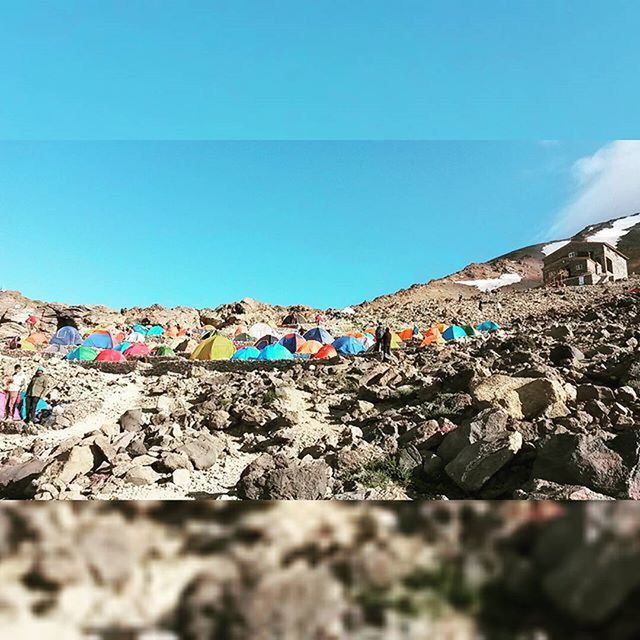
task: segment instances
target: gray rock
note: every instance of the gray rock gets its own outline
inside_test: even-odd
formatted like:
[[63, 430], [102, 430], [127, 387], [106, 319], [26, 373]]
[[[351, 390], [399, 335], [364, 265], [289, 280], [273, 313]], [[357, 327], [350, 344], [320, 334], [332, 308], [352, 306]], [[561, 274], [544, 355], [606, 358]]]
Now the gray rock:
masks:
[[464, 448], [445, 468], [447, 475], [463, 490], [470, 493], [479, 491], [490, 478], [510, 461], [520, 449], [523, 443], [522, 435], [517, 432], [513, 432], [491, 439], [478, 441]]

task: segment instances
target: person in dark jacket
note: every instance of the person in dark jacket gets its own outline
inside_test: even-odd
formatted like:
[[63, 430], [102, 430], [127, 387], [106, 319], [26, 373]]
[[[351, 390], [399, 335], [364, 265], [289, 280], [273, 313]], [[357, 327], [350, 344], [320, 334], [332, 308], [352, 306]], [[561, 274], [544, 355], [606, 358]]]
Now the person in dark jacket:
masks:
[[382, 358], [384, 362], [391, 355], [391, 351], [392, 335], [389, 327], [386, 327], [382, 339]]
[[49, 378], [39, 366], [27, 387], [25, 396], [26, 404], [26, 422], [31, 423], [35, 421], [37, 405], [40, 400], [45, 397], [49, 389]]
[[385, 331], [385, 326], [380, 322], [375, 329], [375, 353], [382, 353], [382, 343]]

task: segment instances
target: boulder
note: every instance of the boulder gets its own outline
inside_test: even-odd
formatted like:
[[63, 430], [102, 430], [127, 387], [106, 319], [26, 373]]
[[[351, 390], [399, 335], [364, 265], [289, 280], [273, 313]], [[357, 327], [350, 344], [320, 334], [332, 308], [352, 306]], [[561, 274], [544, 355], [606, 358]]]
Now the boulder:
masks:
[[533, 477], [561, 484], [584, 486], [594, 491], [615, 497], [624, 496], [627, 491], [629, 470], [625, 464], [621, 455], [607, 446], [601, 438], [591, 435], [568, 433], [561, 433], [546, 437], [539, 448], [533, 469]]
[[144, 416], [141, 409], [129, 409], [119, 418], [119, 424], [124, 431], [133, 432], [140, 431], [144, 425]]
[[77, 477], [88, 473], [93, 470], [95, 463], [95, 458], [90, 446], [84, 445], [78, 445], [71, 449], [58, 477], [59, 481], [65, 484], [69, 484]]
[[566, 415], [570, 412], [565, 404], [568, 398], [566, 390], [555, 380], [547, 378], [525, 378], [513, 377], [501, 374], [495, 374], [481, 382], [472, 389], [472, 395], [476, 403], [482, 407], [492, 406], [503, 409], [510, 417], [517, 419], [530, 419], [541, 416], [554, 418]]
[[212, 436], [189, 439], [177, 449], [177, 453], [183, 453], [188, 458], [195, 468], [201, 470], [210, 468], [214, 465], [225, 447], [224, 440]]
[[523, 443], [522, 435], [516, 431], [489, 439], [481, 440], [466, 447], [445, 467], [445, 472], [460, 488], [467, 492], [471, 493], [479, 491], [490, 478], [510, 461], [520, 449]]
[[149, 466], [145, 465], [135, 466], [128, 470], [125, 476], [125, 481], [138, 486], [153, 484], [159, 480], [162, 477]]
[[280, 456], [274, 456], [263, 454], [251, 463], [243, 472], [237, 487], [238, 494], [242, 499], [259, 500], [314, 500], [324, 498], [328, 487], [332, 469], [323, 461], [319, 460], [303, 463]]

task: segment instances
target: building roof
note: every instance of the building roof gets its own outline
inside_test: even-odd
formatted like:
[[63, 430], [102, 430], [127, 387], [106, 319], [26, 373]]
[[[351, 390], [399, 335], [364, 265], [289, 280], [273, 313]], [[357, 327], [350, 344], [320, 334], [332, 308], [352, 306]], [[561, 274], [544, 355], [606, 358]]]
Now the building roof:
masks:
[[565, 252], [573, 246], [571, 245], [583, 245], [604, 246], [608, 248], [622, 257], [628, 262], [629, 258], [609, 243], [605, 242], [594, 242], [578, 240], [571, 240], [568, 244], [561, 247], [555, 251], [544, 257], [543, 262], [548, 263], [552, 262], [551, 258], [562, 252]]

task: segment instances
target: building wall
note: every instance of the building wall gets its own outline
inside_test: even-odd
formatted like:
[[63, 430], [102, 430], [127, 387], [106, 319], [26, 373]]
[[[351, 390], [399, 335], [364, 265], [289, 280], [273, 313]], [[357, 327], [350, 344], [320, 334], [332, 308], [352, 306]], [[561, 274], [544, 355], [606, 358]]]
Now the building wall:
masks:
[[[615, 280], [626, 279], [628, 275], [627, 260], [622, 256], [605, 245], [596, 243], [576, 242], [568, 245], [552, 256], [553, 260], [545, 259], [543, 271], [543, 279], [545, 283], [554, 283], [559, 277], [567, 284], [578, 284], [580, 277], [584, 278], [584, 284], [592, 284], [607, 276]], [[591, 257], [578, 255], [590, 253]]]

